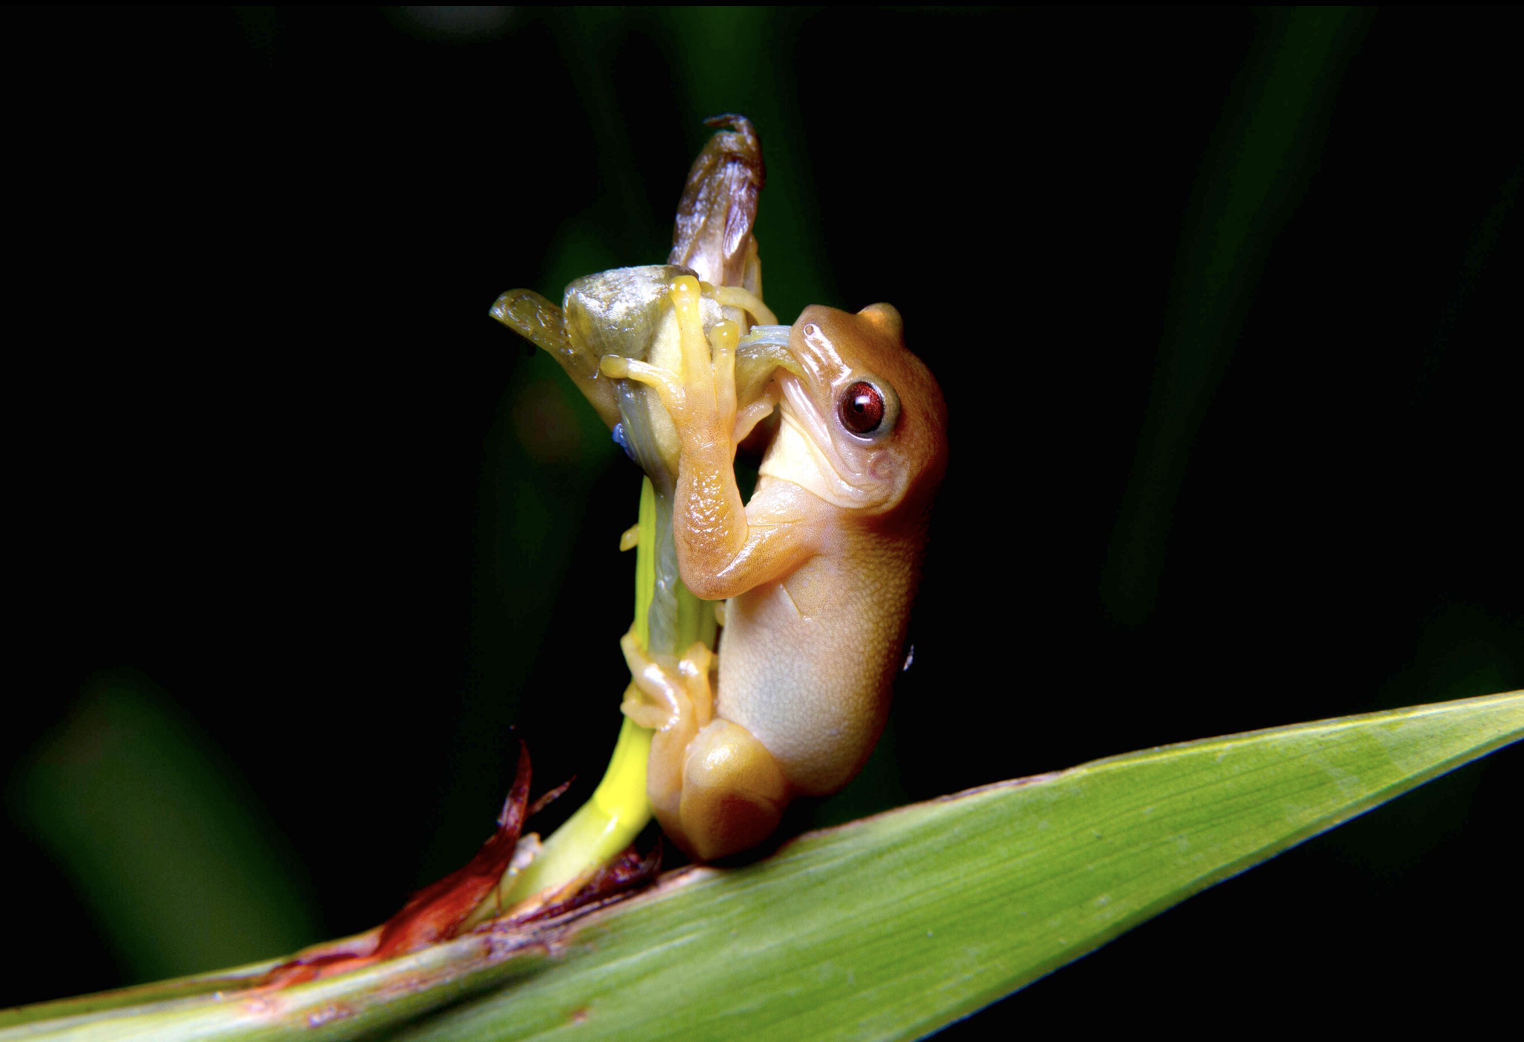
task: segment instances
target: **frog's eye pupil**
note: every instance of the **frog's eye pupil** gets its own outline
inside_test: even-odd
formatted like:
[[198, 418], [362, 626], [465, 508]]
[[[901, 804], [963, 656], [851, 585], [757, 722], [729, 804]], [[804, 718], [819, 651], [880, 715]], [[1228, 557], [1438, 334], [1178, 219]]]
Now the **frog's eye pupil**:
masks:
[[885, 403], [883, 395], [876, 387], [864, 381], [857, 381], [848, 387], [840, 401], [839, 412], [841, 421], [846, 428], [854, 434], [867, 435], [877, 430], [882, 422], [885, 414]]

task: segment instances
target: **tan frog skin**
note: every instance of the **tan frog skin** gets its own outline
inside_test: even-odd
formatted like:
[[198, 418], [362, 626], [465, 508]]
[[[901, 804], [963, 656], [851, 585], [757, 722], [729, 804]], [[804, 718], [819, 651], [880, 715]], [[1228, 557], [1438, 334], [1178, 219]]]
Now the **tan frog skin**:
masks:
[[[845, 785], [863, 765], [885, 725], [892, 683], [904, 658], [907, 622], [926, 543], [930, 506], [946, 467], [946, 406], [928, 369], [905, 348], [899, 312], [881, 303], [852, 314], [814, 305], [793, 324], [788, 350], [800, 372], [780, 370], [764, 407], [737, 410], [734, 387], [735, 326], [722, 322], [706, 339], [699, 316], [697, 280], [680, 277], [671, 287], [681, 335], [681, 364], [677, 373], [636, 361], [605, 359], [605, 374], [641, 380], [654, 386], [679, 432], [680, 452], [674, 503], [674, 534], [681, 580], [699, 598], [725, 601], [714, 694], [709, 651], [696, 644], [674, 669], [642, 656], [631, 637], [624, 644], [641, 698], [628, 698], [623, 709], [639, 723], [657, 728], [648, 768], [648, 794], [663, 829], [688, 853], [705, 861], [745, 850], [771, 835], [793, 796], [830, 794]], [[743, 506], [732, 469], [736, 445], [775, 398], [782, 421], [762, 461], [755, 493]]]

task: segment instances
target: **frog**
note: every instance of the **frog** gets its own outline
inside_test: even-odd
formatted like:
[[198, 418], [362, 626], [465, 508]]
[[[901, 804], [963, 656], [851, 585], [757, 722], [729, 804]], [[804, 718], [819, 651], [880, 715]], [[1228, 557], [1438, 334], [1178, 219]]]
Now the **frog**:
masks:
[[[947, 468], [946, 403], [931, 370], [905, 346], [902, 317], [892, 305], [875, 304], [853, 313], [818, 305], [806, 308], [789, 330], [787, 350], [794, 364], [780, 368], [760, 402], [737, 404], [735, 381], [736, 324], [725, 320], [705, 330], [699, 307], [703, 287], [694, 277], [678, 277], [669, 288], [680, 334], [676, 368], [610, 355], [599, 362], [603, 375], [650, 385], [680, 438], [672, 522], [679, 574], [691, 593], [715, 603], [721, 630], [716, 654], [697, 642], [676, 663], [646, 654], [630, 634], [621, 643], [634, 681], [621, 709], [636, 723], [655, 729], [647, 769], [647, 796], [666, 836], [700, 862], [722, 859], [751, 849], [775, 833], [791, 800], [838, 792], [861, 769], [885, 727], [893, 682], [905, 659], [909, 613], [924, 559], [932, 503]], [[751, 497], [743, 504], [733, 464], [738, 445], [775, 404], [778, 415]]]

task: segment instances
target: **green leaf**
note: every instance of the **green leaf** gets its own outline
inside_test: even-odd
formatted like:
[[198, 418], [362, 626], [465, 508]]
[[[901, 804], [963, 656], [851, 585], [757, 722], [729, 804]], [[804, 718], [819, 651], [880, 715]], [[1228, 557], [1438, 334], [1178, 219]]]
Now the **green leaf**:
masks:
[[578, 1037], [860, 1039], [915, 1038], [985, 1005], [1092, 950], [1183, 899], [1436, 776], [1524, 736], [1524, 693], [1512, 693], [1283, 728], [1143, 751], [1040, 777], [1001, 783], [801, 837], [772, 856], [742, 869], [691, 868], [668, 875], [654, 893], [514, 943], [487, 935], [470, 936], [372, 969], [266, 996], [200, 997], [23, 1028], [29, 1038], [279, 1038], [320, 1022], [324, 1038], [517, 1039], [575, 1031]]

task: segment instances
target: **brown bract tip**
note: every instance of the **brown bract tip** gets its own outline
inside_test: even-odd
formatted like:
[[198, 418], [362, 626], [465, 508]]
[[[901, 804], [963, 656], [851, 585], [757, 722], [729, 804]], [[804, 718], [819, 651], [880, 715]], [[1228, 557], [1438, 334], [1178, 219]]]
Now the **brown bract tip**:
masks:
[[766, 179], [759, 139], [750, 121], [739, 114], [723, 114], [704, 121], [717, 129], [691, 167], [674, 225], [674, 244], [668, 262], [695, 270], [701, 280], [717, 285], [746, 286], [749, 263], [754, 268], [755, 247], [752, 237], [760, 192]]

